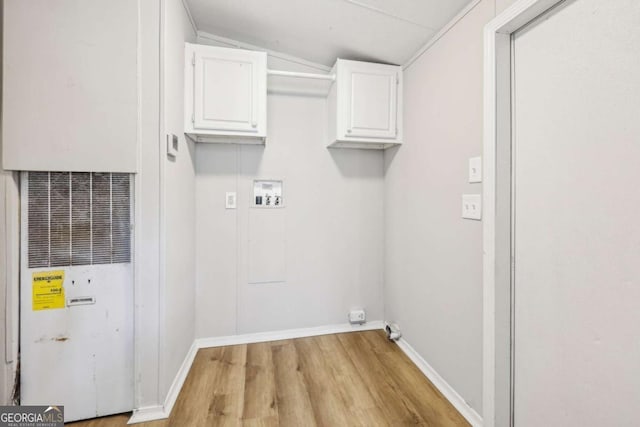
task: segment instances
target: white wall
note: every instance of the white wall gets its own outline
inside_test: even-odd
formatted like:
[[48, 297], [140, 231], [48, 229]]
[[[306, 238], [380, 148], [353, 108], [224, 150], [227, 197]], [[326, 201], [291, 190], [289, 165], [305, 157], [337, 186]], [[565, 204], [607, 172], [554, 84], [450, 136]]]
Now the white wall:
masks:
[[640, 326], [638, 306], [640, 299], [640, 194], [637, 189], [640, 148], [640, 3], [635, 0], [602, 1], [598, 0], [575, 0], [563, 4], [514, 36], [514, 92], [515, 262], [515, 423], [519, 426], [630, 426], [640, 424]]
[[14, 170], [136, 172], [138, 125], [137, 60], [138, 6], [136, 1], [29, 0], [5, 2], [4, 23], [4, 104], [3, 113], [4, 155], [3, 160], [5, 169]]
[[482, 154], [483, 51], [483, 27], [496, 14], [494, 0], [482, 0], [405, 70], [404, 116], [405, 138], [403, 146], [385, 151], [385, 229], [386, 237], [385, 260], [385, 317], [398, 322], [406, 339], [424, 358], [479, 414], [482, 410], [482, 226], [480, 222], [461, 219], [461, 194], [482, 192], [482, 184], [468, 184], [468, 158]]
[[496, 15], [500, 15], [499, 14], [510, 6], [518, 0], [495, 0], [495, 3]]
[[164, 36], [163, 100], [164, 134], [173, 134], [179, 137], [179, 152], [175, 159], [171, 159], [161, 153], [163, 194], [163, 220], [164, 277], [161, 290], [162, 317], [164, 325], [161, 350], [162, 370], [160, 397], [165, 396], [194, 339], [195, 317], [195, 205], [195, 147], [193, 142], [184, 137], [184, 42], [195, 42], [196, 34], [181, 0], [166, 0], [164, 4]]
[[[378, 151], [327, 149], [326, 82], [322, 96], [308, 95], [318, 91], [317, 82], [310, 82], [304, 90], [299, 82], [289, 84], [271, 79], [268, 100], [268, 135], [266, 147], [202, 144], [196, 146], [196, 189], [197, 269], [196, 332], [198, 337], [206, 337], [344, 323], [349, 308], [364, 307], [370, 320], [380, 320], [383, 316], [382, 291], [383, 267], [383, 153]], [[280, 179], [284, 181], [284, 209], [268, 210], [251, 207], [253, 179]], [[274, 278], [259, 268], [265, 261], [286, 266], [280, 283], [248, 283], [250, 275], [259, 280]], [[269, 67], [314, 72], [319, 71], [269, 56]], [[238, 210], [225, 210], [225, 191], [237, 191]], [[250, 257], [261, 249], [270, 255], [251, 261]], [[284, 241], [284, 250], [278, 250], [277, 240]], [[266, 239], [273, 239], [273, 250], [269, 247]]]

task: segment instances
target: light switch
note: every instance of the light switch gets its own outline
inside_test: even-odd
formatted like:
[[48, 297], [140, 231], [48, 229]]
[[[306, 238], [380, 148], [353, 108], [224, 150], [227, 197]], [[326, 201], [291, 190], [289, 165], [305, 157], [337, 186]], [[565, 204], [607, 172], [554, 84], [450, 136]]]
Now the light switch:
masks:
[[462, 217], [467, 219], [482, 220], [482, 215], [481, 194], [462, 194]]
[[477, 183], [482, 182], [482, 157], [474, 157], [469, 159], [469, 183]]
[[226, 209], [236, 209], [236, 192], [226, 192]]
[[167, 147], [167, 155], [172, 158], [176, 159], [178, 152], [178, 141], [179, 141], [177, 136], [173, 134], [168, 134], [166, 139]]

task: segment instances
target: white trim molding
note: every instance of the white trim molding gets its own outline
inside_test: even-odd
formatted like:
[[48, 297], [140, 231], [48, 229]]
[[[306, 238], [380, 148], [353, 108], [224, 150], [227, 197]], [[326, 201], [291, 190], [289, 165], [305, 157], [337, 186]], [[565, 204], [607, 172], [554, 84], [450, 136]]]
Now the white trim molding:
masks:
[[[494, 426], [499, 419], [500, 424], [506, 423], [513, 425], [512, 376], [508, 374], [510, 385], [509, 402], [496, 401], [496, 387], [505, 387], [496, 383], [496, 369], [511, 369], [513, 344], [512, 333], [512, 321], [508, 319], [509, 325], [496, 325], [496, 310], [507, 310], [510, 314], [505, 318], [510, 319], [512, 307], [504, 307], [496, 304], [496, 296], [501, 301], [505, 301], [504, 291], [510, 294], [507, 300], [511, 300], [511, 173], [511, 35], [529, 22], [564, 0], [519, 0], [487, 24], [484, 31], [484, 81], [483, 190], [484, 208], [483, 231], [483, 415], [485, 427]], [[497, 331], [510, 331], [507, 337], [501, 335], [497, 341]]]
[[0, 204], [4, 208], [0, 213], [0, 244], [5, 245], [0, 252], [4, 257], [0, 262], [0, 284], [4, 294], [4, 357], [4, 363], [3, 372], [0, 377], [4, 381], [0, 386], [0, 404], [10, 405], [13, 399], [13, 391], [17, 374], [19, 338], [19, 311], [20, 301], [19, 297], [20, 279], [20, 201], [19, 172], [4, 171], [0, 164], [0, 197], [4, 197]]
[[190, 370], [196, 355], [199, 348], [197, 344], [195, 340], [189, 350], [168, 391], [163, 408], [167, 418], [169, 416], [173, 408]]
[[195, 36], [197, 37], [198, 29], [192, 14], [189, 6], [187, 2], [187, 0], [182, 0], [182, 4], [186, 14], [190, 22], [192, 30], [193, 30]]
[[441, 393], [458, 411], [473, 427], [479, 427], [483, 425], [482, 417], [472, 408], [466, 402], [456, 391], [451, 385], [446, 382], [428, 362], [403, 338], [395, 342], [399, 347]]
[[147, 406], [149, 407], [144, 407], [133, 410], [133, 414], [128, 421], [127, 424], [134, 424], [164, 419], [168, 417], [164, 410], [163, 406]]
[[201, 338], [196, 340], [198, 348], [208, 348], [233, 345], [256, 343], [298, 338], [318, 336], [339, 333], [351, 332], [384, 329], [383, 321], [371, 321], [361, 325], [341, 324], [307, 328], [268, 332], [208, 338]]
[[467, 5], [455, 16], [441, 29], [432, 37], [408, 60], [402, 65], [404, 71], [407, 69], [439, 40], [461, 21], [464, 17], [476, 7], [482, 0], [473, 0]]
[[197, 33], [197, 38], [211, 41], [217, 43], [236, 48], [266, 52], [268, 56], [316, 69], [320, 71], [327, 72], [331, 71], [331, 67], [281, 52], [268, 49], [258, 46], [213, 34], [199, 30]]

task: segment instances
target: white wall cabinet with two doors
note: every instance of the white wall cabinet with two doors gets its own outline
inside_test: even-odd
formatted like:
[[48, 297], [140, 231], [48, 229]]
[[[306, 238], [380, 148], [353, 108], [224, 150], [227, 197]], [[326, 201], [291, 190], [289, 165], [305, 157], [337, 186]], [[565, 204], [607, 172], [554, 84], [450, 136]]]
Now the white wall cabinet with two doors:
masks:
[[[191, 44], [187, 43], [185, 50], [185, 133], [197, 142], [215, 142], [263, 144], [267, 136], [267, 74], [266, 53], [244, 50]], [[333, 147], [382, 149], [402, 143], [402, 68], [398, 66], [338, 59], [331, 72], [334, 77], [328, 96], [328, 146]]]

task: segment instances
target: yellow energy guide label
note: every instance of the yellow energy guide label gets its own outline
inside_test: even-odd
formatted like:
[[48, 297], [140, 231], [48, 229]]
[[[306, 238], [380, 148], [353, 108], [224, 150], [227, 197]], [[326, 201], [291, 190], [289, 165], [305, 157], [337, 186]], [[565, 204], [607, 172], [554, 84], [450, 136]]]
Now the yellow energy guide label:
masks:
[[64, 283], [64, 270], [58, 270], [60, 271], [34, 272], [32, 275], [32, 309], [35, 311], [40, 310], [65, 308], [65, 299], [63, 283]]

